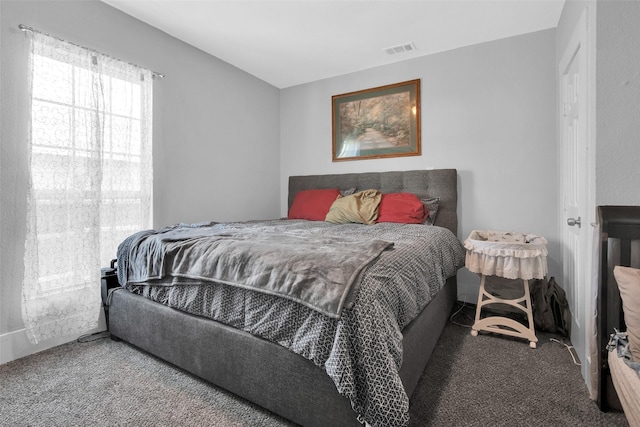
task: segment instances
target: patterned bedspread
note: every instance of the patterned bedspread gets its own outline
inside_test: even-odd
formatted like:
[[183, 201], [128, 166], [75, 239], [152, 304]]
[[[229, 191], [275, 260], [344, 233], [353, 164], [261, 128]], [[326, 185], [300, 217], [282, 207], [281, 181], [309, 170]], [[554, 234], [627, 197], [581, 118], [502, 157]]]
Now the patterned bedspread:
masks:
[[[373, 427], [406, 426], [409, 420], [409, 401], [399, 375], [402, 358], [402, 330], [444, 286], [447, 278], [454, 275], [464, 264], [465, 250], [454, 234], [447, 229], [433, 226], [384, 223], [371, 225], [353, 224], [335, 224], [297, 220], [274, 220], [249, 223], [261, 227], [273, 227], [274, 231], [308, 233], [364, 239], [379, 239], [395, 243], [393, 248], [385, 251], [364, 270], [360, 286], [351, 306], [343, 309], [341, 319], [331, 318], [296, 302], [271, 295], [217, 283], [207, 283], [174, 287], [147, 285], [127, 285], [128, 289], [153, 300], [196, 315], [205, 316], [277, 343], [306, 358], [325, 370], [335, 383], [338, 391], [351, 400], [354, 411]], [[246, 228], [247, 223], [230, 223], [230, 227]]]

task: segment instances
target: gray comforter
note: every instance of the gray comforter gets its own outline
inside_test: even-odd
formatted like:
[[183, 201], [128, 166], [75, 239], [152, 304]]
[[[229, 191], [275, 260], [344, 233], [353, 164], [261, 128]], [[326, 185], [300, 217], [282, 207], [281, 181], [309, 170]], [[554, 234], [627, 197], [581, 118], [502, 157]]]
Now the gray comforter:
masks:
[[363, 270], [359, 288], [353, 295], [353, 305], [344, 308], [339, 319], [330, 317], [299, 303], [273, 295], [213, 282], [181, 286], [127, 285], [128, 289], [160, 303], [200, 316], [205, 316], [279, 344], [308, 359], [325, 370], [335, 383], [337, 390], [351, 400], [354, 411], [373, 427], [407, 426], [409, 419], [409, 401], [399, 375], [402, 358], [402, 329], [415, 318], [444, 285], [447, 278], [454, 275], [464, 264], [465, 249], [454, 234], [442, 227], [385, 223], [372, 225], [349, 224], [337, 225], [328, 223], [292, 220], [276, 220], [259, 222], [226, 224], [231, 230], [249, 227], [267, 227], [276, 232], [333, 236], [363, 240], [377, 239], [394, 243], [393, 247], [385, 251]]
[[269, 226], [252, 225], [245, 228], [239, 228], [222, 224], [212, 224], [204, 226], [176, 226], [131, 237], [124, 245], [128, 248], [128, 254], [122, 254], [123, 268], [127, 273], [126, 283], [131, 284], [142, 283], [171, 286], [188, 285], [204, 281], [217, 282], [287, 298], [305, 305], [330, 317], [338, 318], [352, 289], [357, 290], [362, 270], [380, 255], [383, 250], [392, 247], [393, 243], [377, 239], [331, 236], [314, 233], [304, 233], [297, 230], [279, 231]]

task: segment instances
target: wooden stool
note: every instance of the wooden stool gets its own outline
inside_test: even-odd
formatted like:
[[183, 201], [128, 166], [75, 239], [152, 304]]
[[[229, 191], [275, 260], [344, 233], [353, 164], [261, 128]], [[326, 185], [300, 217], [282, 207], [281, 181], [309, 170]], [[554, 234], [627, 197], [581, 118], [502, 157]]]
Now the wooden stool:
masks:
[[[471, 334], [476, 337], [479, 331], [483, 331], [497, 333], [527, 339], [531, 348], [536, 348], [536, 344], [538, 340], [535, 333], [529, 287], [528, 280], [522, 278], [524, 295], [522, 297], [514, 299], [504, 299], [494, 296], [485, 289], [486, 275], [482, 275], [476, 311], [475, 322], [472, 328]], [[491, 316], [481, 319], [481, 314], [482, 308], [492, 304], [505, 304], [515, 308], [525, 313], [528, 321], [528, 327], [517, 321], [506, 317], [498, 316]]]

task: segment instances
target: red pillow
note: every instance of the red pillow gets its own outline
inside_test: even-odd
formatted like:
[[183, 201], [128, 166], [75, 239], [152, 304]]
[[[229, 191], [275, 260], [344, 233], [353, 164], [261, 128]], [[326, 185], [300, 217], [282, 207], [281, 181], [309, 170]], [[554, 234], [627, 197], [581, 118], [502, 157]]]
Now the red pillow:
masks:
[[339, 189], [334, 189], [305, 190], [297, 193], [288, 214], [288, 219], [302, 219], [316, 221], [324, 221], [327, 214], [333, 202], [337, 199], [340, 194]]
[[388, 194], [383, 194], [379, 209], [379, 214], [377, 222], [389, 222], [411, 224], [416, 224], [423, 223], [428, 214], [428, 211], [420, 199], [412, 193], [390, 193]]

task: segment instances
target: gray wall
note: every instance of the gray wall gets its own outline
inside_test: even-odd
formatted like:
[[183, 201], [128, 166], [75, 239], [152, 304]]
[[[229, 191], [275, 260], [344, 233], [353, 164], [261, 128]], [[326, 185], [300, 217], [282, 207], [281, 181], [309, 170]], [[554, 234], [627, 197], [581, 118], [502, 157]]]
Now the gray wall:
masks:
[[[556, 88], [555, 29], [476, 45], [282, 90], [281, 97], [281, 213], [286, 213], [287, 176], [300, 174], [337, 173], [434, 168], [457, 168], [459, 172], [459, 238], [465, 239], [473, 229], [516, 230], [539, 234], [548, 240], [550, 275], [561, 274], [558, 226], [558, 190], [556, 132]], [[331, 96], [408, 80], [421, 78], [422, 156], [332, 163], [331, 158]], [[459, 274], [459, 299], [476, 302], [480, 278], [462, 269]]]
[[640, 50], [637, 45], [640, 38], [640, 1], [597, 1], [597, 39], [596, 80], [597, 102], [596, 191], [596, 205], [640, 205], [640, 168], [638, 164], [640, 157]]
[[154, 82], [154, 224], [158, 226], [184, 221], [272, 218], [279, 216], [279, 90], [252, 76], [98, 1], [4, 1], [0, 2], [1, 30], [1, 66], [0, 89], [2, 96], [1, 108], [0, 195], [0, 346], [23, 328], [21, 313], [21, 287], [23, 268], [27, 174], [26, 167], [27, 101], [26, 95], [27, 38], [16, 28], [20, 23], [165, 74], [166, 78]]

